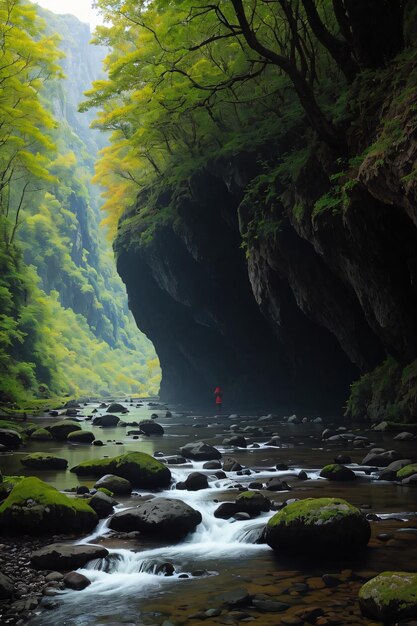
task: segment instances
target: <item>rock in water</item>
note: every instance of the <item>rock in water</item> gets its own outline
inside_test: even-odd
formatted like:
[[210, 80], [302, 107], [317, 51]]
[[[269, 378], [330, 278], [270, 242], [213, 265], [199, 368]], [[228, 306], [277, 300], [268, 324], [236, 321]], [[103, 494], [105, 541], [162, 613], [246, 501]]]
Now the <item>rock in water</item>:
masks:
[[116, 495], [129, 495], [132, 490], [132, 485], [128, 480], [118, 476], [111, 474], [107, 474], [98, 480], [94, 485], [96, 489], [103, 488], [107, 489], [111, 492]]
[[64, 544], [56, 543], [45, 547], [32, 553], [31, 558], [31, 564], [35, 569], [46, 570], [69, 570], [81, 568], [87, 563], [92, 560], [106, 557], [109, 553], [107, 549], [101, 546]]
[[317, 555], [327, 558], [337, 558], [344, 554], [356, 551], [366, 546], [369, 540], [371, 531], [369, 523], [358, 509], [343, 499], [335, 498], [309, 498], [291, 503], [286, 506], [269, 520], [265, 532], [265, 540], [274, 550], [288, 553]]
[[386, 624], [396, 623], [399, 620], [417, 617], [417, 574], [405, 572], [383, 572], [363, 585], [359, 592], [359, 602], [363, 614], [374, 619], [380, 620]]
[[88, 504], [86, 500], [78, 498], [69, 498], [50, 485], [35, 477], [23, 478], [18, 484], [16, 484], [6, 499], [0, 506], [0, 527], [9, 531], [18, 532], [42, 533], [49, 532], [53, 533], [90, 530], [98, 523], [98, 518], [95, 512]]
[[115, 514], [111, 519], [108, 526], [113, 530], [126, 532], [139, 531], [146, 534], [156, 535], [163, 539], [168, 538], [179, 538], [194, 530], [197, 525], [202, 521], [201, 513], [180, 500], [168, 498], [156, 497], [139, 505], [138, 507], [126, 510]]
[[91, 507], [97, 514], [100, 519], [106, 518], [108, 516], [113, 513], [114, 507], [116, 501], [112, 498], [106, 494], [100, 491], [97, 491], [90, 500], [89, 504]]
[[139, 430], [147, 435], [164, 435], [164, 430], [162, 426], [152, 420], [144, 420], [139, 423]]
[[23, 457], [20, 461], [24, 467], [40, 470], [55, 470], [66, 469], [68, 465], [68, 461], [66, 459], [58, 457], [48, 454], [38, 452], [40, 453], [33, 453]]
[[268, 512], [271, 508], [271, 501], [261, 493], [253, 491], [245, 491], [240, 494], [236, 499], [235, 503], [238, 511], [242, 511], [250, 514], [251, 515], [257, 515], [262, 512]]
[[114, 427], [118, 425], [120, 421], [118, 417], [114, 415], [108, 414], [109, 415], [98, 416], [93, 419], [93, 425], [96, 426], [102, 426], [103, 428]]
[[190, 443], [180, 448], [180, 452], [185, 458], [189, 458], [199, 460], [212, 460], [221, 458], [221, 453], [214, 447], [204, 442], [201, 441], [193, 443]]
[[13, 430], [9, 429], [0, 428], [0, 443], [8, 448], [14, 449], [20, 446], [22, 442], [21, 435], [17, 432]]
[[48, 440], [52, 439], [52, 436], [50, 432], [44, 428], [39, 428], [32, 432], [30, 436], [30, 439], [32, 439], [40, 441]]
[[196, 491], [208, 488], [208, 480], [206, 475], [202, 473], [198, 472], [192, 472], [187, 476], [186, 480], [182, 483], [177, 483], [177, 490], [182, 488], [189, 491]]
[[54, 439], [59, 440], [64, 440], [67, 438], [68, 434], [74, 431], [81, 430], [81, 427], [78, 422], [71, 420], [62, 420], [53, 424], [47, 428], [51, 434]]
[[158, 488], [170, 485], [171, 475], [170, 470], [162, 463], [148, 454], [140, 452], [133, 452], [111, 458], [90, 460], [83, 462], [70, 470], [78, 475], [89, 475], [99, 477], [109, 474], [114, 474], [130, 481], [134, 486], [148, 488]]
[[107, 413], [111, 413], [115, 412], [116, 413], [120, 412], [123, 413], [127, 411], [126, 407], [118, 403], [112, 403], [107, 407], [106, 411]]
[[69, 433], [67, 437], [67, 442], [78, 443], [92, 443], [95, 439], [94, 434], [90, 431], [81, 430], [77, 430]]
[[335, 463], [336, 464], [330, 464], [323, 467], [320, 473], [320, 477], [322, 477], [332, 481], [338, 481], [342, 482], [347, 481], [351, 481], [356, 479], [356, 474], [349, 468], [343, 465]]
[[85, 576], [79, 573], [73, 571], [68, 573], [64, 576], [63, 581], [66, 587], [75, 590], [80, 590], [84, 589], [91, 584], [91, 581]]

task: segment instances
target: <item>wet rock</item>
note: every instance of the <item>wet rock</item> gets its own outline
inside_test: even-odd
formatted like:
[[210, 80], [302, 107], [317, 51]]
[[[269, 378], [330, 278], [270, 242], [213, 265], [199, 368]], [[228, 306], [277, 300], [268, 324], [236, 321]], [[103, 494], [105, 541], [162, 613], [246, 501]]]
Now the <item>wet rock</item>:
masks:
[[109, 515], [113, 513], [114, 507], [116, 501], [101, 491], [97, 491], [90, 500], [89, 503], [90, 507], [95, 511], [100, 519], [106, 518]]
[[386, 480], [393, 481], [397, 479], [397, 472], [404, 467], [413, 463], [411, 459], [401, 459], [397, 461], [394, 461], [384, 468], [379, 472], [379, 480]]
[[235, 472], [240, 470], [243, 468], [240, 464], [235, 458], [231, 457], [228, 457], [224, 459], [223, 464], [223, 471], [227, 472], [231, 472], [231, 471]]
[[221, 465], [220, 461], [216, 460], [212, 460], [214, 461], [208, 461], [203, 464], [203, 469], [221, 469]]
[[68, 461], [63, 458], [57, 457], [53, 455], [45, 453], [32, 453], [20, 459], [21, 464], [25, 467], [32, 469], [41, 470], [55, 470], [66, 469], [68, 465]]
[[119, 424], [120, 420], [116, 415], [108, 414], [100, 416], [94, 417], [93, 422], [92, 422], [94, 426], [100, 426], [104, 428], [108, 428], [117, 426]]
[[309, 498], [287, 505], [270, 519], [266, 527], [265, 537], [266, 541], [274, 550], [297, 554], [311, 554], [334, 558], [364, 548], [370, 539], [370, 526], [368, 522], [359, 510], [344, 500], [336, 498]]
[[218, 599], [220, 602], [228, 607], [237, 607], [244, 606], [248, 605], [251, 601], [251, 597], [247, 589], [243, 588], [238, 588], [223, 593], [218, 596]]
[[227, 475], [222, 471], [216, 471], [215, 474], [216, 478], [220, 480], [223, 479], [227, 478]]
[[245, 448], [247, 447], [247, 442], [244, 436], [240, 435], [234, 435], [234, 436], [227, 438], [225, 438], [222, 442], [224, 446], [232, 446], [236, 447]]
[[175, 572], [175, 568], [173, 564], [169, 562], [167, 562], [161, 564], [157, 566], [156, 571], [157, 575], [161, 573], [165, 575], [163, 576], [172, 576]]
[[222, 502], [219, 506], [214, 513], [214, 517], [222, 519], [229, 519], [234, 516], [237, 511], [237, 507], [235, 502]]
[[103, 442], [103, 441], [95, 439], [97, 440], [93, 441], [93, 445], [100, 447], [106, 445]]
[[250, 482], [248, 486], [250, 490], [260, 490], [263, 488], [263, 484], [259, 482], [253, 481], [254, 482]]
[[176, 465], [185, 464], [187, 461], [183, 456], [175, 455], [171, 457], [168, 457], [165, 461], [167, 464], [172, 465]]
[[186, 444], [186, 445], [180, 448], [180, 452], [184, 457], [199, 460], [207, 460], [220, 459], [222, 455], [216, 448], [204, 442], [200, 441], [199, 442]]
[[297, 476], [298, 480], [299, 480], [303, 481], [308, 480], [308, 476], [305, 470], [301, 470], [298, 474]]
[[197, 525], [201, 522], [202, 518], [201, 513], [180, 500], [168, 498], [156, 497], [148, 501], [140, 504], [137, 507], [117, 513], [110, 519], [109, 527], [116, 531], [129, 532], [136, 530], [145, 534], [158, 535], [163, 538], [179, 538], [194, 530]]
[[50, 432], [44, 428], [39, 428], [32, 432], [30, 436], [30, 439], [40, 441], [44, 441], [51, 440], [52, 436]]
[[[107, 414], [108, 413], [126, 413], [128, 409], [119, 403], [111, 403], [106, 409]], [[100, 408], [106, 408], [101, 406], [100, 406]]]
[[206, 475], [199, 472], [193, 472], [188, 475], [185, 481], [177, 483], [176, 488], [179, 489], [183, 489], [189, 491], [196, 491], [208, 488], [208, 480]]
[[101, 546], [84, 545], [62, 544], [57, 543], [45, 547], [32, 553], [30, 560], [33, 568], [43, 570], [71, 570], [80, 568], [87, 564], [89, 561], [106, 557], [109, 553], [107, 549]]
[[275, 465], [275, 469], [277, 469], [279, 471], [287, 471], [289, 468], [287, 464], [280, 462]]
[[269, 613], [280, 612], [286, 611], [290, 605], [286, 604], [286, 603], [270, 599], [258, 599], [254, 598], [252, 601], [253, 606], [260, 611]]
[[79, 423], [73, 420], [61, 420], [47, 427], [53, 438], [57, 440], [66, 440], [69, 433], [77, 430], [81, 430]]
[[280, 447], [281, 445], [281, 440], [280, 436], [276, 435], [266, 442], [266, 445], [276, 447]]
[[45, 576], [45, 581], [48, 582], [58, 582], [62, 581], [64, 576], [63, 574], [59, 572], [54, 571], [52, 572], [51, 572]]
[[325, 478], [332, 481], [351, 481], [356, 479], [356, 475], [352, 470], [348, 468], [343, 465], [337, 464], [331, 464], [324, 466], [320, 473], [320, 477]]
[[405, 431], [402, 432], [397, 434], [394, 438], [394, 440], [403, 441], [409, 441], [414, 439], [415, 437], [415, 435], [413, 433]]
[[63, 581], [66, 587], [73, 590], [82, 590], [91, 584], [91, 581], [85, 576], [79, 573], [73, 571], [68, 573], [64, 576]]
[[364, 615], [390, 624], [396, 622], [401, 619], [417, 617], [417, 574], [404, 572], [383, 572], [363, 585], [359, 592], [359, 602], [361, 610]]
[[335, 463], [343, 465], [348, 464], [350, 464], [352, 461], [350, 456], [345, 454], [339, 454], [334, 458]]
[[399, 469], [396, 474], [397, 480], [399, 480], [403, 481], [417, 474], [417, 463], [411, 463], [411, 464], [403, 466], [403, 468]]
[[288, 485], [285, 481], [283, 481], [276, 477], [272, 477], [265, 482], [265, 488], [269, 491], [283, 491], [288, 490], [290, 489]]
[[240, 521], [246, 521], [251, 519], [251, 515], [248, 513], [241, 511], [237, 511], [234, 516], [235, 520]]
[[245, 512], [250, 514], [252, 516], [258, 515], [262, 512], [268, 512], [271, 508], [271, 503], [269, 499], [262, 494], [258, 492], [252, 491], [245, 491], [240, 494], [236, 499], [235, 504], [237, 510], [241, 512]]
[[131, 483], [127, 479], [117, 476], [111, 474], [107, 474], [98, 480], [94, 485], [96, 489], [103, 488], [107, 489], [116, 495], [128, 495], [132, 492], [132, 487]]
[[164, 431], [163, 427], [159, 424], [151, 420], [145, 420], [140, 422], [139, 423], [139, 428], [141, 432], [148, 436], [153, 435], [163, 435]]
[[9, 449], [15, 449], [19, 447], [22, 443], [22, 439], [20, 434], [16, 431], [10, 429], [0, 428], [0, 444], [4, 446]]

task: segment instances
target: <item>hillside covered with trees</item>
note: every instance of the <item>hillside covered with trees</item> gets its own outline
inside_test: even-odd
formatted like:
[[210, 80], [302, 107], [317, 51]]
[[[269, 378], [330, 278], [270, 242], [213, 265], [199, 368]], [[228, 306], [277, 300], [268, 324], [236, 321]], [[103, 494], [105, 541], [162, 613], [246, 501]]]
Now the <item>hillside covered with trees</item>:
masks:
[[105, 230], [99, 230], [100, 188], [91, 182], [97, 150], [105, 145], [106, 139], [88, 128], [93, 115], [81, 115], [77, 109], [85, 91], [102, 72], [101, 59], [106, 51], [89, 45], [90, 29], [72, 16], [58, 16], [27, 3], [5, 0], [0, 3], [0, 229], [0, 401], [19, 402], [35, 397], [45, 398], [61, 395], [106, 395], [110, 393], [157, 393], [159, 384], [159, 365], [151, 344], [136, 328], [128, 310], [125, 290], [115, 271], [111, 248]]

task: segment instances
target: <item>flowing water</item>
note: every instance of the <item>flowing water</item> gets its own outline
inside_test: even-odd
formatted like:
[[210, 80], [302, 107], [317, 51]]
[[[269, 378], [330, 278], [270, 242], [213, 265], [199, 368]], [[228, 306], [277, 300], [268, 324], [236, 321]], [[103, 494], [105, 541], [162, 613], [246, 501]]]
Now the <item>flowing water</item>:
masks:
[[[182, 444], [202, 439], [213, 444], [226, 456], [234, 456], [241, 465], [250, 469], [250, 475], [239, 475], [229, 471], [224, 479], [215, 478], [213, 470], [202, 470], [202, 462], [188, 462], [183, 465], [170, 465], [174, 484], [170, 489], [157, 493], [162, 497], [181, 499], [202, 513], [202, 522], [192, 533], [178, 543], [115, 535], [107, 527], [108, 520], [102, 520], [90, 536], [78, 539], [76, 543], [101, 543], [109, 549], [109, 556], [92, 562], [79, 571], [90, 579], [91, 585], [82, 591], [65, 591], [55, 597], [57, 607], [41, 614], [31, 621], [31, 626], [108, 626], [112, 624], [210, 624], [255, 621], [258, 626], [269, 624], [305, 624], [296, 614], [302, 608], [314, 604], [324, 608], [336, 624], [369, 624], [373, 622], [360, 616], [355, 596], [366, 575], [365, 570], [375, 573], [386, 569], [413, 570], [417, 543], [416, 489], [376, 480], [376, 474], [365, 473], [359, 464], [367, 450], [354, 450], [347, 439], [343, 446], [323, 444], [320, 434], [325, 426], [342, 424], [335, 416], [324, 416], [323, 423], [289, 424], [277, 417], [261, 425], [282, 437], [280, 448], [266, 445], [269, 435], [247, 436], [253, 447], [227, 449], [221, 443], [230, 433], [230, 425], [257, 426], [258, 414], [246, 417], [210, 416], [207, 412], [174, 414], [166, 419], [164, 410], [157, 410], [166, 434], [162, 437], [140, 437], [134, 440], [126, 428], [103, 429], [82, 424], [106, 443], [105, 447], [57, 442], [29, 443], [25, 450], [2, 457], [2, 471], [6, 474], [23, 474], [20, 463], [21, 454], [45, 450], [68, 459], [70, 467], [86, 459], [139, 450], [152, 454], [161, 450], [166, 455], [176, 454]], [[289, 559], [276, 554], [265, 544], [257, 543], [265, 524], [273, 512], [245, 521], [219, 519], [213, 516], [219, 502], [234, 499], [239, 489], [253, 481], [262, 482], [274, 476], [285, 479], [291, 487], [290, 491], [265, 493], [275, 501], [314, 496], [333, 496], [344, 497], [367, 512], [378, 516], [378, 521], [372, 522], [373, 536], [367, 550], [362, 554], [336, 562], [326, 561], [326, 555], [314, 561]], [[253, 609], [222, 611], [222, 592], [244, 587], [252, 595], [286, 602], [291, 607], [285, 614], [262, 612]], [[341, 452], [349, 454], [360, 479], [351, 483], [333, 483], [319, 478], [319, 469]], [[414, 455], [414, 442], [393, 442], [389, 435], [367, 431], [366, 426], [352, 426], [352, 430], [368, 436], [375, 445], [399, 450], [404, 459]], [[95, 483], [68, 472], [38, 472], [39, 476], [61, 489], [68, 489], [83, 483], [90, 487]], [[209, 488], [194, 492], [175, 490], [175, 483], [184, 480], [191, 471], [202, 471], [209, 477]], [[147, 418], [154, 409], [146, 404], [141, 407], [129, 406], [129, 414], [121, 417], [126, 423]], [[118, 510], [135, 505], [145, 492], [136, 491], [131, 498], [119, 499]], [[339, 575], [340, 580], [336, 588], [328, 588], [319, 577], [327, 573]], [[164, 576], [164, 566], [167, 562], [173, 566], [173, 575]], [[289, 471], [276, 471], [277, 462], [289, 464]], [[310, 479], [302, 482], [296, 477], [303, 468]], [[83, 412], [86, 416], [99, 405], [90, 403]], [[58, 418], [43, 417], [36, 420], [45, 425]], [[207, 617], [201, 613], [216, 608], [220, 614]], [[382, 533], [390, 535], [388, 542], [376, 539]]]

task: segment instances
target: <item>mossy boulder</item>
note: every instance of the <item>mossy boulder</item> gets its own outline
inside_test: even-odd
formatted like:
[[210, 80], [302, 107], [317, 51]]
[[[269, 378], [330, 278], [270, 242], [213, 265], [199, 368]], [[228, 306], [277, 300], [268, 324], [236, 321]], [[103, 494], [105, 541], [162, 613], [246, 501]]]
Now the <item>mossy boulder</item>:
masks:
[[90, 531], [97, 523], [98, 519], [96, 514], [84, 499], [68, 497], [50, 485], [35, 477], [27, 477], [18, 482], [6, 499], [0, 506], [0, 528], [8, 531], [30, 533], [53, 533]]
[[44, 470], [55, 470], [66, 469], [68, 465], [68, 461], [66, 459], [55, 456], [50, 454], [37, 452], [39, 453], [33, 453], [23, 457], [20, 461], [23, 466], [31, 469]]
[[417, 474], [417, 463], [414, 463], [407, 465], [397, 471], [396, 476], [398, 480], [403, 480], [410, 477], [411, 476]]
[[135, 486], [145, 488], [158, 488], [168, 486], [171, 479], [171, 471], [162, 463], [148, 454], [141, 452], [132, 452], [119, 456], [106, 459], [98, 459], [85, 461], [70, 470], [78, 475], [88, 475], [97, 477], [101, 477], [107, 474], [114, 474], [130, 481]]
[[0, 444], [5, 446], [10, 449], [15, 449], [19, 447], [23, 442], [22, 437], [16, 430], [13, 430], [4, 428], [0, 428]]
[[297, 554], [313, 554], [332, 558], [364, 548], [368, 543], [371, 532], [369, 523], [358, 509], [343, 499], [335, 498], [309, 498], [290, 503], [268, 521], [265, 532], [265, 540], [275, 551]]
[[404, 619], [417, 617], [417, 574], [405, 572], [383, 572], [363, 585], [359, 592], [359, 602], [363, 614], [368, 617], [379, 620], [386, 624], [390, 624]]
[[99, 487], [98, 486], [97, 491], [103, 493], [108, 496], [111, 497], [113, 497], [114, 493], [109, 489], [105, 487]]
[[11, 492], [15, 486], [25, 478], [24, 476], [3, 476], [2, 481], [0, 485], [0, 501], [4, 500]]
[[91, 431], [79, 430], [71, 432], [67, 435], [67, 441], [74, 443], [92, 443], [95, 439], [94, 435]]
[[35, 430], [30, 434], [30, 438], [34, 440], [41, 441], [51, 440], [52, 439], [52, 435], [51, 434], [47, 429], [43, 428], [39, 428]]
[[59, 440], [66, 440], [68, 434], [72, 432], [77, 430], [81, 430], [81, 427], [79, 423], [73, 420], [60, 420], [47, 428], [51, 434], [54, 439]]
[[271, 508], [271, 501], [260, 492], [252, 491], [244, 491], [237, 497], [235, 502], [237, 511], [249, 513], [251, 515], [257, 515], [262, 512], [268, 512]]
[[342, 482], [347, 481], [351, 481], [356, 479], [356, 474], [349, 468], [345, 466], [340, 464], [335, 463], [333, 464], [329, 464], [322, 468], [319, 476], [329, 480]]

